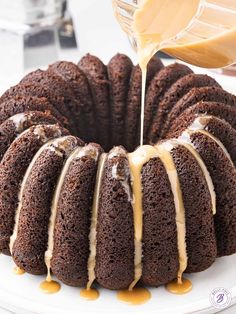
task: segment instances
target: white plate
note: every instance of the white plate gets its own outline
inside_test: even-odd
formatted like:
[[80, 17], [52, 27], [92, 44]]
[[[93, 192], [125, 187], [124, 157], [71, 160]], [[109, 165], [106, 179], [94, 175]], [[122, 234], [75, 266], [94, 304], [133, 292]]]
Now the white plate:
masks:
[[210, 293], [214, 288], [223, 287], [230, 291], [232, 298], [232, 306], [236, 301], [236, 273], [235, 269], [236, 259], [236, 254], [231, 256], [218, 259], [213, 266], [206, 271], [188, 276], [191, 280], [193, 284], [193, 290], [189, 293], [185, 295], [174, 295], [166, 291], [164, 287], [160, 287], [156, 289], [151, 289], [152, 297], [150, 301], [143, 305], [135, 306], [129, 306], [117, 300], [115, 292], [102, 289], [100, 291], [101, 295], [99, 299], [95, 301], [86, 301], [80, 298], [79, 293], [79, 289], [62, 285], [62, 289], [59, 293], [52, 295], [46, 295], [42, 293], [38, 287], [44, 277], [25, 274], [21, 276], [15, 275], [13, 271], [14, 265], [10, 257], [0, 256], [0, 305], [13, 310], [17, 311], [17, 313], [48, 313], [52, 314], [65, 313], [84, 313], [88, 314], [93, 313], [100, 313], [104, 314], [119, 313], [141, 314], [146, 313], [150, 314], [159, 313], [163, 314], [176, 313], [216, 313], [217, 309], [212, 306], [209, 300]]

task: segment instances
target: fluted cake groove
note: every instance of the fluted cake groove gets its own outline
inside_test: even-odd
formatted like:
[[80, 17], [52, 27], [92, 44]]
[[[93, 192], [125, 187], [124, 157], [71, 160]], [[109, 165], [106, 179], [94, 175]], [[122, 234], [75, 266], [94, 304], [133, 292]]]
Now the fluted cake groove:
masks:
[[88, 54], [79, 61], [78, 65], [65, 61], [60, 61], [50, 65], [46, 71], [38, 70], [27, 74], [19, 84], [8, 89], [0, 98], [0, 187], [0, 251], [11, 256], [18, 267], [32, 274], [45, 274], [50, 271], [65, 284], [90, 288], [95, 281], [107, 289], [126, 289], [138, 283], [149, 286], [158, 286], [182, 277], [183, 272], [189, 273], [202, 271], [211, 266], [218, 257], [236, 253], [236, 97], [223, 90], [214, 79], [206, 75], [195, 74], [185, 65], [176, 63], [165, 67], [157, 57], [153, 57], [148, 66], [147, 85], [144, 125], [144, 146], [138, 148], [140, 128], [141, 74], [139, 66], [133, 64], [129, 58], [122, 54], [116, 54], [106, 66], [96, 57]]

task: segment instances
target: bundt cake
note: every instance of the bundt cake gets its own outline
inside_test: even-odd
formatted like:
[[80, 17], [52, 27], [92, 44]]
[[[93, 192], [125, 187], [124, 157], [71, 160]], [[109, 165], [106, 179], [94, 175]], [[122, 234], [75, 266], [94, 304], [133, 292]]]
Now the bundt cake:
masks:
[[117, 53], [106, 66], [96, 57], [88, 54], [79, 61], [78, 65], [65, 61], [53, 63], [46, 71], [38, 70], [26, 75], [19, 84], [7, 90], [0, 98], [0, 188], [0, 251], [11, 256], [18, 267], [31, 274], [50, 274], [50, 270], [59, 280], [68, 285], [90, 288], [95, 281], [107, 289], [132, 289], [137, 283], [149, 286], [158, 286], [176, 279], [181, 283], [182, 274], [202, 271], [211, 266], [218, 257], [236, 253], [236, 97], [224, 91], [214, 79], [206, 75], [195, 74], [185, 65], [176, 63], [165, 67], [157, 57], [153, 57], [148, 66], [144, 128], [144, 145], [139, 147], [141, 95], [141, 72], [139, 66], [135, 66], [127, 56]]

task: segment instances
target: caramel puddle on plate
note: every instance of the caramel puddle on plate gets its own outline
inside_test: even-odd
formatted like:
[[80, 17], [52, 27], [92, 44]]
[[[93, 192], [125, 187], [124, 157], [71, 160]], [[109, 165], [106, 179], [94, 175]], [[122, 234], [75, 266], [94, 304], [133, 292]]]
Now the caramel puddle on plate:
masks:
[[135, 288], [131, 290], [122, 290], [117, 293], [117, 298], [121, 301], [126, 303], [130, 305], [138, 305], [146, 303], [151, 297], [151, 295], [150, 291], [145, 288]]
[[57, 282], [53, 280], [49, 281], [45, 280], [46, 281], [41, 282], [39, 288], [40, 286], [40, 288], [44, 293], [49, 294], [57, 293], [61, 288], [61, 285]]
[[93, 301], [99, 298], [99, 294], [100, 295], [98, 290], [93, 288], [94, 289], [90, 288], [92, 289], [85, 289], [87, 288], [80, 290], [80, 296], [84, 299], [91, 301]]
[[13, 272], [17, 275], [23, 275], [25, 272], [26, 271], [18, 267], [14, 267]]
[[169, 283], [165, 286], [168, 291], [174, 294], [179, 294], [179, 295], [187, 293], [191, 291], [192, 289], [192, 285], [191, 281], [185, 278], [183, 278], [182, 281], [182, 283], [178, 283], [177, 279]]

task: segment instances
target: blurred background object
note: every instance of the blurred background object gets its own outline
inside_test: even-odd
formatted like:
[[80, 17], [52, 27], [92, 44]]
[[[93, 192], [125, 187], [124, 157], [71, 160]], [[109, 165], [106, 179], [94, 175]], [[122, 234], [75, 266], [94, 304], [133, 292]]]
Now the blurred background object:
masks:
[[60, 16], [61, 12], [62, 0], [17, 0], [13, 1], [5, 0], [0, 0], [0, 18], [9, 22], [31, 25], [42, 24], [50, 24], [54, 21]]
[[220, 69], [219, 69], [214, 70], [218, 73], [229, 76], [235, 76], [236, 78], [236, 64], [235, 64], [233, 65], [232, 65], [228, 67]]
[[96, 55], [103, 60], [103, 62], [107, 63], [111, 57], [118, 52], [128, 54], [134, 61], [136, 57], [136, 53], [133, 50], [129, 42], [128, 37], [124, 34], [115, 18], [112, 7], [112, 0], [69, 0], [69, 7], [75, 26], [76, 35], [79, 45], [79, 57], [80, 57], [89, 52]]
[[59, 38], [60, 46], [62, 49], [65, 48], [76, 48], [77, 46], [77, 44], [74, 29], [73, 21], [70, 13], [68, 10], [68, 2], [67, 0], [63, 0], [62, 3], [62, 11], [61, 22], [59, 26]]
[[72, 19], [67, 9], [67, 0], [16, 0], [12, 1], [6, 0], [0, 0], [0, 35], [1, 45], [0, 64], [1, 72], [11, 77], [16, 73], [21, 77], [25, 71], [35, 68], [46, 66], [50, 63], [59, 59], [59, 52], [60, 48], [76, 48], [76, 43]]

